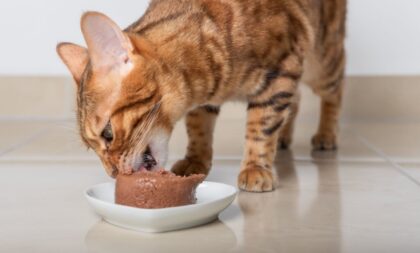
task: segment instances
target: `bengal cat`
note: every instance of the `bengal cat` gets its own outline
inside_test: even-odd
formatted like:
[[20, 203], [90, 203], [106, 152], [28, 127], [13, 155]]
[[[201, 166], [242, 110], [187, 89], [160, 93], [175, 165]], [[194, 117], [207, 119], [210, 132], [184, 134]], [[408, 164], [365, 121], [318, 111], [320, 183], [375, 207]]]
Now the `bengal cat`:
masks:
[[246, 191], [261, 192], [274, 190], [272, 167], [277, 148], [288, 148], [292, 139], [293, 123], [298, 110], [298, 84], [302, 79], [322, 98], [320, 127], [311, 141], [315, 149], [327, 150], [336, 148], [337, 127], [343, 87], [345, 60], [344, 40], [345, 32], [346, 0], [152, 0], [144, 16], [123, 31], [105, 15], [95, 12], [86, 12], [81, 19], [81, 28], [88, 48], [69, 43], [60, 43], [57, 48], [58, 53], [73, 75], [78, 87], [78, 118], [82, 140], [99, 155], [109, 175], [115, 176], [119, 173], [129, 174], [136, 170], [162, 167], [166, 161], [168, 140], [176, 122], [185, 116], [189, 141], [186, 157], [174, 165], [172, 171], [180, 175], [199, 173], [208, 174], [212, 164], [212, 144], [215, 122], [222, 104], [230, 100], [242, 100], [248, 102], [246, 144], [238, 182], [239, 188]]

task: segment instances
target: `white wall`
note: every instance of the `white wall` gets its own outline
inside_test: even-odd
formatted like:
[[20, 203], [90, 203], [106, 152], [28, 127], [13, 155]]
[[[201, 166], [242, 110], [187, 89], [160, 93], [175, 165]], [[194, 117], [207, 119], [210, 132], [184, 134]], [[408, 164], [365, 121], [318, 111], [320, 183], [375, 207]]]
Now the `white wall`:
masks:
[[348, 35], [348, 51], [349, 57], [348, 72], [351, 74], [362, 74], [366, 75], [377, 74], [395, 75], [397, 74], [412, 75], [420, 74], [420, 0], [349, 0]]
[[0, 74], [52, 75], [61, 74], [68, 74], [68, 72], [58, 58], [55, 50], [57, 42], [64, 41], [69, 41], [79, 43], [83, 43], [79, 23], [81, 14], [85, 11], [90, 10], [95, 10], [103, 12], [107, 14], [111, 17], [120, 25], [124, 27], [135, 21], [144, 12], [149, 2], [145, 0], [73, 0], [0, 0]]
[[[100, 0], [73, 0], [69, 1], [51, 0], [19, 0], [9, 1], [1, 0], [0, 7], [0, 75], [48, 75], [67, 74], [66, 70], [56, 57], [55, 46], [58, 41], [68, 41], [83, 43], [79, 28], [79, 19], [83, 11], [92, 10], [102, 11], [107, 14], [123, 27], [136, 20], [144, 11], [149, 1], [131, 0], [108, 1]], [[420, 74], [420, 0], [349, 0], [350, 4], [349, 10], [348, 40], [349, 62], [348, 73], [360, 75], [393, 74]]]

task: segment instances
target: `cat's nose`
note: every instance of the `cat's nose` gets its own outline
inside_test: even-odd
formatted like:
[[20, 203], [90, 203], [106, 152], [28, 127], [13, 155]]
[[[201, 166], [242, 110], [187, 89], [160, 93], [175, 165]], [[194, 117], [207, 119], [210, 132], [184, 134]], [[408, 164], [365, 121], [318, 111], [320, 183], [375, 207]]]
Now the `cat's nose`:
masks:
[[110, 177], [114, 178], [118, 175], [119, 171], [118, 172], [118, 167], [113, 163], [106, 157], [101, 157], [101, 161], [105, 170]]

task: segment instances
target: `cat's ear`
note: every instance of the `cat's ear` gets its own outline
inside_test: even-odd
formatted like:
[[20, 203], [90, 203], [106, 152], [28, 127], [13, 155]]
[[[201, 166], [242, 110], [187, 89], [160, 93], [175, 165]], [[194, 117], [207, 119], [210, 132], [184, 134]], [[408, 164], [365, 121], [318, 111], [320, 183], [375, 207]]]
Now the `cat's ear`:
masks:
[[73, 77], [78, 85], [81, 81], [82, 75], [89, 61], [89, 57], [87, 49], [83, 47], [70, 43], [61, 43], [57, 45], [57, 52], [60, 57], [64, 63], [68, 68], [73, 76]]
[[81, 28], [88, 47], [89, 54], [92, 64], [93, 69], [99, 71], [109, 71], [115, 68], [119, 68], [122, 70], [127, 69], [126, 67], [131, 66], [130, 54], [133, 50], [133, 46], [129, 38], [123, 32], [113, 21], [103, 14], [96, 12], [87, 12], [82, 16], [81, 23]]

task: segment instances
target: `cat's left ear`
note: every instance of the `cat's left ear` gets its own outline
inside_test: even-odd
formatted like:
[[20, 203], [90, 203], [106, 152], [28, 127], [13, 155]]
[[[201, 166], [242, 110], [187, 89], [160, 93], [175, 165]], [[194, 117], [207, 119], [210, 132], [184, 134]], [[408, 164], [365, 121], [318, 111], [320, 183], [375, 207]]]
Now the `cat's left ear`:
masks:
[[59, 43], [56, 49], [58, 54], [64, 63], [68, 68], [73, 76], [73, 77], [77, 84], [79, 84], [81, 80], [84, 71], [88, 63], [89, 59], [88, 53], [86, 48], [70, 43]]
[[106, 72], [116, 68], [122, 71], [127, 70], [131, 65], [131, 61], [130, 56], [133, 51], [133, 45], [128, 37], [113, 21], [103, 14], [96, 12], [87, 12], [82, 17], [81, 22], [81, 26], [84, 37], [88, 46], [88, 50], [93, 69], [99, 71], [104, 71]]

